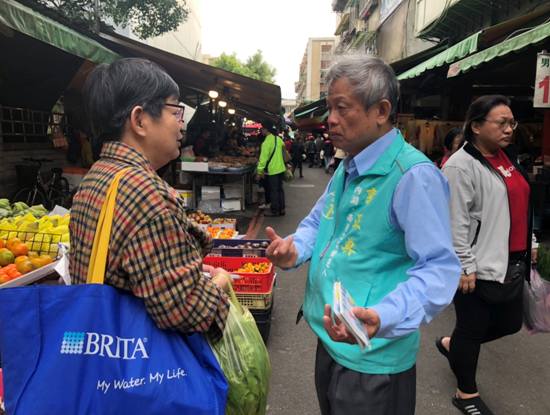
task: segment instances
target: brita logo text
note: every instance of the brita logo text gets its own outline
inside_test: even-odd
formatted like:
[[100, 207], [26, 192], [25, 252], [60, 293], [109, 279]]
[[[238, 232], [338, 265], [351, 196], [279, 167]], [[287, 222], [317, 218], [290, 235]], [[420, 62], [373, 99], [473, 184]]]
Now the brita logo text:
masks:
[[61, 354], [97, 355], [103, 357], [127, 360], [134, 360], [138, 358], [147, 359], [149, 358], [145, 345], [147, 338], [123, 338], [116, 336], [92, 332], [65, 332], [63, 338], [60, 351]]

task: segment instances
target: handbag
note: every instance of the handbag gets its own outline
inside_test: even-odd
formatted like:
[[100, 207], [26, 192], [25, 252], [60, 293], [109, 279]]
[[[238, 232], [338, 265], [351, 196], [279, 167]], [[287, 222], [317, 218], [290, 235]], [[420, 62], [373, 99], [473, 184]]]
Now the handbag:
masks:
[[88, 284], [64, 286], [41, 285], [0, 290], [0, 352], [3, 366], [6, 413], [21, 415], [58, 414], [170, 414], [224, 414], [227, 395], [227, 381], [205, 337], [200, 334], [186, 335], [159, 329], [148, 314], [142, 300], [130, 293], [103, 284], [112, 222], [118, 185], [124, 170], [117, 173], [109, 188], [96, 229], [87, 280]]
[[511, 260], [508, 265], [504, 283], [494, 281], [476, 280], [475, 293], [486, 302], [490, 304], [497, 304], [511, 301], [521, 297], [522, 293], [527, 269], [527, 265], [524, 260]]
[[283, 181], [288, 182], [292, 181], [294, 179], [294, 175], [292, 171], [292, 166], [288, 165], [286, 165], [286, 168], [284, 172]]

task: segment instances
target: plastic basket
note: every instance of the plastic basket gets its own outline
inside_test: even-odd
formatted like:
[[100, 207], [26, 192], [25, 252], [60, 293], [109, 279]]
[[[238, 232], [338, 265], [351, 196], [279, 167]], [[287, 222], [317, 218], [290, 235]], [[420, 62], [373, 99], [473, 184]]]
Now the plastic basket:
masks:
[[267, 310], [271, 308], [274, 299], [273, 294], [273, 288], [275, 284], [276, 277], [274, 277], [272, 285], [270, 291], [266, 293], [254, 293], [236, 292], [236, 295], [240, 303], [244, 306], [250, 309], [251, 312], [257, 310]]
[[264, 342], [267, 345], [268, 340], [270, 332], [272, 312], [273, 310], [273, 303], [268, 310], [263, 311], [259, 311], [251, 310], [252, 315], [254, 318], [259, 331]]
[[[272, 289], [274, 281], [274, 268], [272, 263], [266, 258], [221, 257], [209, 256], [204, 258], [204, 264], [222, 268], [232, 273], [238, 274], [241, 278], [241, 279], [233, 281], [233, 286], [236, 292], [242, 292], [267, 293]], [[255, 264], [260, 263], [269, 263], [269, 270], [265, 273], [245, 273], [237, 272], [235, 271], [247, 263], [251, 263]]]
[[39, 255], [46, 254], [54, 258], [58, 258], [59, 254], [59, 248], [58, 243], [61, 242], [62, 235], [43, 232], [15, 231], [0, 231], [0, 239], [7, 240], [13, 238], [18, 238], [27, 245], [29, 251], [34, 251]]
[[[249, 240], [231, 239], [229, 240], [213, 239], [213, 247], [210, 255], [214, 256], [235, 257], [265, 257], [266, 252], [265, 243], [269, 244], [269, 240]], [[238, 246], [245, 246], [239, 249]]]

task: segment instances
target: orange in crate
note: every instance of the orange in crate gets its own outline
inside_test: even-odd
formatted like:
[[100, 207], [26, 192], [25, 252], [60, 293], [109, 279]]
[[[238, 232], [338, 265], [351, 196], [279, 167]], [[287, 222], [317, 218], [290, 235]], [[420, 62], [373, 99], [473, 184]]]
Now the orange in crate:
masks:
[[[258, 258], [206, 256], [203, 261], [204, 264], [222, 268], [232, 273], [239, 275], [242, 278], [233, 281], [233, 287], [236, 292], [268, 293], [272, 288], [274, 277], [274, 265], [266, 258], [258, 257]], [[252, 264], [252, 268], [262, 269], [266, 272], [242, 272], [239, 270], [248, 264]], [[251, 269], [250, 265], [245, 269]]]

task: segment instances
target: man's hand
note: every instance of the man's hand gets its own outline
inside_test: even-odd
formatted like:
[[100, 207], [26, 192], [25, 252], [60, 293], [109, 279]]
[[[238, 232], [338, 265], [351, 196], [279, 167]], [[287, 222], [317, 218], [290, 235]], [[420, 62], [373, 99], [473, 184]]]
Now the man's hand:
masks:
[[[325, 312], [323, 319], [324, 326], [330, 337], [333, 341], [352, 344], [356, 344], [357, 342], [355, 338], [348, 330], [344, 323], [340, 322], [336, 317], [334, 323], [331, 314], [331, 307], [327, 304], [325, 307]], [[356, 317], [362, 322], [366, 329], [369, 337], [370, 338], [374, 337], [380, 328], [380, 319], [378, 314], [374, 309], [359, 307], [354, 307], [352, 310]]]
[[263, 179], [265, 175], [265, 173], [263, 172], [257, 172], [255, 177], [257, 182], [258, 181], [259, 181]]
[[459, 290], [460, 290], [465, 294], [471, 293], [475, 290], [477, 275], [476, 277], [476, 273], [472, 273], [468, 275], [461, 275], [459, 282]]
[[298, 253], [292, 237], [289, 237], [285, 239], [281, 238], [271, 227], [266, 227], [266, 236], [272, 241], [266, 250], [267, 257], [277, 266], [281, 268], [290, 268], [296, 265], [296, 262], [298, 257]]

